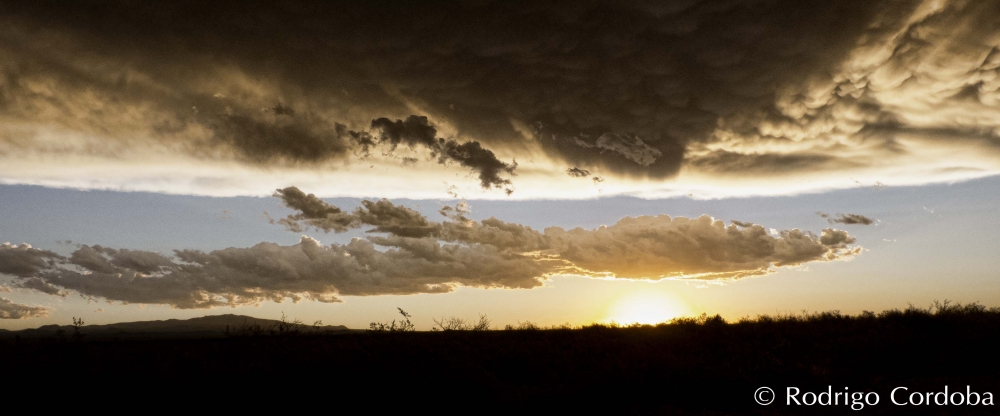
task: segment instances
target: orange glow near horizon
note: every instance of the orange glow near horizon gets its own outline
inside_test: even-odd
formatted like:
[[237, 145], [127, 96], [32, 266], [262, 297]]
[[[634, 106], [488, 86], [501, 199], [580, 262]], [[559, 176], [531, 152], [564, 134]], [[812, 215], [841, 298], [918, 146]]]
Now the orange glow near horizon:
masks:
[[604, 321], [609, 322], [613, 321], [619, 324], [657, 324], [690, 314], [689, 307], [682, 302], [671, 296], [656, 292], [640, 292], [625, 296], [613, 304], [606, 313]]

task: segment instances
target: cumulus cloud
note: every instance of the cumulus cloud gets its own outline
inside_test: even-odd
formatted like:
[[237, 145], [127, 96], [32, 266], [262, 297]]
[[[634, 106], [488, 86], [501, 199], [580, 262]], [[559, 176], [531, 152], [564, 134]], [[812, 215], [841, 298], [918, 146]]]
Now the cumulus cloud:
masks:
[[836, 223], [848, 225], [869, 225], [873, 224], [877, 221], [875, 220], [860, 214], [836, 214], [836, 216], [831, 218], [831, 215], [821, 212], [817, 212], [822, 218], [826, 218], [829, 223]]
[[280, 198], [286, 206], [298, 212], [276, 222], [295, 232], [303, 232], [303, 226], [316, 228], [327, 232], [331, 231], [342, 232], [359, 225], [358, 220], [355, 216], [329, 204], [312, 194], [306, 194], [294, 186], [276, 190], [274, 196]]
[[616, 224], [594, 230], [550, 228], [545, 230], [560, 257], [583, 269], [596, 273], [608, 273], [618, 277], [655, 279], [674, 276], [684, 276], [707, 279], [736, 278], [769, 273], [772, 266], [793, 266], [808, 262], [851, 257], [858, 253], [857, 248], [847, 247], [856, 241], [845, 232], [829, 229], [824, 230], [820, 236], [794, 229], [780, 232], [778, 236], [773, 236], [761, 225], [735, 222], [727, 227], [722, 221], [703, 216], [694, 219], [659, 215], [623, 219]]
[[15, 303], [12, 301], [4, 298], [0, 298], [0, 319], [22, 319], [38, 317], [47, 317], [52, 308], [32, 306]]
[[20, 288], [31, 289], [47, 294], [62, 297], [66, 297], [68, 293], [53, 285], [39, 278], [27, 278], [29, 279], [24, 279], [17, 282], [16, 287]]
[[14, 286], [64, 297], [71, 290], [82, 295], [129, 303], [164, 304], [183, 309], [247, 305], [287, 299], [338, 302], [342, 296], [355, 296], [449, 292], [459, 286], [491, 288], [533, 288], [555, 273], [653, 280], [668, 278], [708, 280], [740, 278], [771, 273], [774, 268], [851, 258], [861, 252], [854, 237], [842, 230], [824, 229], [819, 235], [796, 229], [771, 232], [760, 225], [733, 220], [729, 225], [707, 216], [695, 218], [660, 216], [627, 217], [614, 224], [593, 229], [549, 227], [542, 231], [493, 218], [474, 221], [465, 202], [440, 208], [445, 221], [433, 221], [414, 210], [383, 200], [365, 200], [353, 211], [345, 211], [293, 186], [274, 193], [295, 212], [276, 222], [295, 232], [311, 229], [338, 233], [365, 226], [369, 235], [346, 244], [324, 245], [305, 235], [297, 244], [286, 246], [264, 242], [251, 247], [205, 251], [177, 249], [170, 256], [154, 252], [81, 245], [67, 257], [23, 245], [0, 245], [0, 259], [14, 259], [1, 272], [14, 277]]
[[440, 226], [429, 221], [420, 213], [412, 209], [395, 204], [385, 199], [377, 201], [364, 200], [355, 213], [361, 223], [374, 226], [369, 232], [387, 233], [403, 237], [412, 237], [416, 238], [434, 236], [440, 232]]
[[[67, 257], [65, 265], [53, 266], [39, 272], [36, 277], [21, 280], [27, 287], [35, 282], [75, 291], [83, 295], [128, 303], [165, 304], [180, 308], [200, 308], [257, 304], [265, 300], [304, 299], [337, 303], [339, 296], [351, 296], [449, 292], [456, 286], [526, 288], [541, 285], [539, 278], [550, 270], [545, 264], [526, 256], [504, 252], [492, 246], [443, 244], [434, 239], [401, 237], [393, 237], [392, 241], [356, 239], [345, 245], [336, 244], [325, 246], [308, 237], [303, 237], [299, 243], [291, 246], [263, 243], [247, 248], [232, 248], [207, 252], [177, 249], [172, 257], [152, 271], [129, 260], [135, 256], [167, 258], [157, 253], [120, 250], [96, 250], [84, 245], [78, 250], [96, 253], [106, 261], [99, 265], [92, 262], [79, 262], [80, 256]], [[386, 251], [377, 250], [373, 242], [391, 248]]]
[[[4, 181], [161, 190], [174, 180], [172, 192], [262, 193], [272, 186], [259, 180], [276, 171], [291, 175], [321, 172], [373, 178], [356, 188], [330, 186], [324, 193], [361, 194], [376, 177], [399, 194], [423, 192], [457, 173], [441, 163], [471, 171], [479, 187], [511, 190], [516, 165], [519, 195], [552, 195], [551, 180], [565, 181], [566, 196], [593, 196], [593, 187], [564, 174], [566, 166], [600, 173], [609, 180], [603, 192], [656, 194], [679, 186], [654, 185], [672, 177], [682, 187], [740, 193], [742, 180], [772, 184], [760, 193], [856, 186], [848, 177], [891, 185], [962, 179], [1000, 173], [1000, 90], [996, 3], [961, 0], [795, 1], [592, 2], [568, 4], [514, 2], [407, 4], [389, 9], [366, 3], [347, 6], [314, 1], [295, 7], [269, 2], [178, 2], [165, 6], [111, 0], [94, 6], [45, 0], [0, 6], [0, 156]], [[392, 30], [371, 30], [372, 21]], [[439, 163], [418, 163], [429, 156]]]
[[28, 244], [14, 245], [8, 242], [0, 244], [0, 274], [10, 275], [20, 277], [29, 277], [35, 275], [41, 270], [51, 266], [54, 261], [62, 258], [57, 254], [47, 250], [37, 249]]
[[573, 167], [568, 169], [567, 168], [566, 172], [569, 176], [574, 177], [580, 178], [581, 177], [587, 177], [590, 175], [590, 171], [584, 169], [576, 168], [578, 167]]
[[[615, 224], [592, 230], [577, 228], [568, 231], [558, 227], [550, 227], [541, 232], [525, 226], [491, 218], [476, 222], [468, 218], [468, 209], [464, 204], [442, 207], [441, 212], [449, 221], [433, 222], [416, 211], [384, 201], [366, 201], [354, 211], [355, 223], [375, 226], [370, 232], [389, 233], [390, 237], [370, 237], [376, 244], [395, 247], [414, 238], [431, 241], [490, 246], [511, 253], [542, 253], [563, 262], [563, 270], [573, 270], [586, 274], [610, 274], [618, 277], [656, 279], [675, 276], [707, 278], [733, 278], [767, 273], [772, 266], [793, 266], [812, 261], [825, 261], [852, 257], [859, 253], [860, 248], [849, 246], [857, 241], [846, 232], [828, 228], [819, 235], [795, 229], [771, 233], [761, 225], [733, 220], [728, 227], [721, 221], [705, 216], [694, 219], [664, 215], [656, 216], [628, 217]], [[293, 223], [285, 225], [291, 230], [302, 230], [302, 223], [327, 232], [338, 230], [324, 225], [322, 218], [311, 217], [293, 221], [301, 212], [287, 217]], [[276, 196], [283, 199], [291, 209], [296, 207], [288, 202], [302, 199], [302, 191], [294, 187], [277, 190]], [[310, 194], [304, 197], [312, 200], [317, 212], [342, 212], [337, 208]]]
[[280, 224], [290, 231], [300, 232], [309, 227], [326, 232], [342, 232], [365, 225], [374, 225], [373, 232], [386, 232], [405, 237], [424, 237], [436, 234], [439, 230], [439, 225], [430, 223], [423, 215], [412, 209], [397, 205], [387, 200], [372, 201], [368, 200], [362, 201], [362, 206], [351, 212], [346, 212], [337, 207], [327, 203], [313, 194], [306, 194], [296, 187], [275, 190], [274, 196], [281, 199], [286, 206], [299, 212], [291, 214], [285, 218], [272, 222]]

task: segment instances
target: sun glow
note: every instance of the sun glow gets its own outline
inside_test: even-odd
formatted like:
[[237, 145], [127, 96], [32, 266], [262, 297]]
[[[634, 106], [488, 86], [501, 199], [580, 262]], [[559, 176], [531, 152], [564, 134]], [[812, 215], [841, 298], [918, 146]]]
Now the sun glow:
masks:
[[654, 292], [632, 294], [622, 298], [609, 309], [605, 322], [613, 321], [619, 324], [656, 324], [689, 314], [688, 308], [681, 302], [668, 295]]

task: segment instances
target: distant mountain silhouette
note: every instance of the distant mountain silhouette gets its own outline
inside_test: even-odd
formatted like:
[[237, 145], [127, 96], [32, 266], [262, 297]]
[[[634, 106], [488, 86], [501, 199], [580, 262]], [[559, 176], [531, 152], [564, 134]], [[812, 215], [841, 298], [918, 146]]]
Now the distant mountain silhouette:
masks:
[[[263, 328], [275, 327], [280, 321], [233, 314], [200, 317], [183, 320], [174, 319], [117, 323], [104, 325], [84, 325], [79, 331], [88, 339], [111, 338], [216, 338], [225, 337], [227, 328], [233, 330], [245, 324], [256, 324]], [[0, 338], [12, 338], [16, 336], [24, 338], [52, 337], [61, 335], [70, 336], [73, 332], [72, 325], [47, 325], [37, 328], [14, 331], [0, 330]], [[307, 326], [307, 329], [328, 332], [350, 331], [347, 327], [340, 325], [322, 325], [317, 327]]]

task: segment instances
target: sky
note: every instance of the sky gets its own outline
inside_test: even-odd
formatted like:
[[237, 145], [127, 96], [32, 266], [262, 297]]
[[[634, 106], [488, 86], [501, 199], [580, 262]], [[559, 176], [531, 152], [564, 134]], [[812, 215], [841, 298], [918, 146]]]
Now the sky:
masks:
[[383, 2], [146, 2], [93, 0], [67, 4], [51, 1], [0, 5], [0, 323], [10, 329], [69, 323], [74, 316], [101, 323], [237, 313], [265, 318], [289, 317], [357, 328], [396, 318], [397, 306], [414, 316], [418, 329], [430, 329], [434, 318], [489, 316], [497, 326], [529, 321], [544, 325], [651, 322], [706, 313], [727, 317], [834, 310], [853, 313], [947, 300], [1000, 306], [996, 249], [1000, 244], [1000, 105], [998, 1], [904, 1], [438, 2], [418, 5]]

